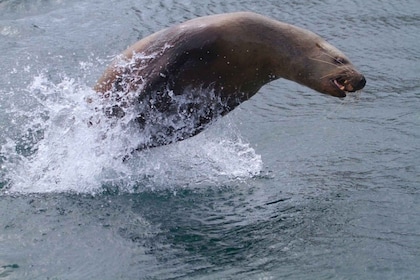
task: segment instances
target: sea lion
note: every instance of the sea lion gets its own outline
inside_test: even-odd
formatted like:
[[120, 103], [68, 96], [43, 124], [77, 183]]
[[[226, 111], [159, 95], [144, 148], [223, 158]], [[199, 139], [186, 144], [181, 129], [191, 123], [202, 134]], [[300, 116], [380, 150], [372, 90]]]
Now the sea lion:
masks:
[[150, 35], [131, 46], [116, 59], [97, 82], [95, 89], [112, 103], [107, 113], [111, 115], [122, 116], [127, 107], [136, 106], [137, 121], [143, 133], [149, 135], [140, 149], [168, 144], [199, 134], [212, 120], [224, 115], [254, 95], [264, 84], [279, 78], [289, 79], [322, 93], [338, 97], [345, 97], [346, 93], [361, 90], [365, 85], [366, 81], [363, 75], [357, 71], [346, 56], [336, 48], [317, 35], [307, 30], [257, 14], [249, 12], [233, 13], [214, 15], [193, 19]]

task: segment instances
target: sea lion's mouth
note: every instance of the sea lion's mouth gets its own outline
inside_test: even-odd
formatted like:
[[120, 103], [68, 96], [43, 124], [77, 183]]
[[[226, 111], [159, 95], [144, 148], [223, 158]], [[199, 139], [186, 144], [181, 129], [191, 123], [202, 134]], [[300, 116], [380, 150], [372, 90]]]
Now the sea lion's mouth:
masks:
[[359, 75], [361, 76], [357, 78], [353, 77], [350, 79], [340, 76], [336, 78], [331, 80], [331, 82], [335, 87], [338, 91], [340, 97], [345, 97], [346, 93], [353, 92], [360, 90], [365, 86], [366, 82], [366, 81], [363, 75]]
[[351, 85], [350, 81], [342, 77], [338, 77], [338, 78], [332, 80], [332, 82], [344, 95], [345, 97], [346, 92], [353, 92], [354, 90], [353, 86]]

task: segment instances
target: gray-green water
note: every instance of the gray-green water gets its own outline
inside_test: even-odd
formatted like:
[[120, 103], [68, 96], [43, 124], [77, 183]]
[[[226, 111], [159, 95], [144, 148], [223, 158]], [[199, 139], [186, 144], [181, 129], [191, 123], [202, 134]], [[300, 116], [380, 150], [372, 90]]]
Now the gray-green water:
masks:
[[[209, 1], [5, 1], [0, 2], [0, 279], [420, 279], [420, 82], [419, 76], [420, 4], [416, 1]], [[128, 162], [121, 162], [118, 157], [137, 135], [125, 126], [87, 128], [86, 122], [96, 111], [83, 100], [94, 95], [91, 87], [113, 57], [133, 42], [164, 27], [198, 16], [240, 10], [251, 10], [309, 29], [321, 35], [344, 52], [367, 78], [367, 85], [361, 94], [343, 100], [322, 95], [296, 84], [282, 80], [267, 85], [257, 95], [202, 134], [181, 143], [144, 152]]]

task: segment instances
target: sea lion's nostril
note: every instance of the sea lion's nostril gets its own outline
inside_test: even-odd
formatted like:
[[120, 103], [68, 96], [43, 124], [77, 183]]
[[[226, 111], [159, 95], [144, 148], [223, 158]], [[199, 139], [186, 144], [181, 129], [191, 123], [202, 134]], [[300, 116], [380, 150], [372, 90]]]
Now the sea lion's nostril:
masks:
[[363, 89], [366, 84], [366, 80], [364, 76], [362, 75], [360, 80], [355, 87], [356, 90], [360, 90]]

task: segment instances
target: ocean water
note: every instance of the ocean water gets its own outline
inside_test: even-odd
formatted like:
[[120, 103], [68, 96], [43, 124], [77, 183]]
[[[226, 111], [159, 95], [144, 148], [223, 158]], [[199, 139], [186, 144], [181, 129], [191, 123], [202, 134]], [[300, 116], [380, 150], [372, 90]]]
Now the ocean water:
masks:
[[[58, 0], [32, 1], [5, 0], [0, 4], [0, 279], [419, 279], [420, 275], [420, 54], [420, 2], [413, 0], [395, 2], [373, 1], [165, 1], [62, 1]], [[102, 102], [91, 88], [111, 60], [129, 45], [155, 31], [197, 16], [244, 10], [256, 12], [312, 30], [343, 51], [367, 78], [367, 85], [362, 92], [340, 99], [323, 95], [290, 81], [278, 80], [263, 87], [257, 95], [195, 137], [178, 143], [141, 152], [126, 160], [121, 160], [142, 138], [130, 124], [130, 115], [116, 123], [104, 118], [98, 109]], [[91, 119], [99, 122], [95, 127], [86, 125]]]

